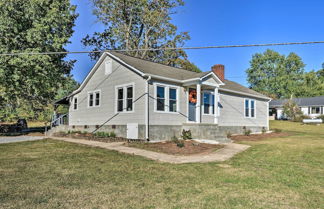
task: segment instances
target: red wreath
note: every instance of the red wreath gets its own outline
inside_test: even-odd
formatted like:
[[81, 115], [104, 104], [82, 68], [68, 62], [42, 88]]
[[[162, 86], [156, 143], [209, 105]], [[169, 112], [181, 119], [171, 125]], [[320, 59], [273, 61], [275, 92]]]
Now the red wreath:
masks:
[[197, 101], [197, 94], [196, 90], [190, 90], [189, 95], [189, 102], [192, 103], [196, 103]]

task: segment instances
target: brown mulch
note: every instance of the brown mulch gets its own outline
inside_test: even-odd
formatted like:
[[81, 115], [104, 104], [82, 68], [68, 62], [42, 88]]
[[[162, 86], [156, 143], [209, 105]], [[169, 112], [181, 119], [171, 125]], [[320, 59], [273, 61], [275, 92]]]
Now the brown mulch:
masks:
[[131, 147], [148, 150], [151, 151], [159, 152], [167, 154], [176, 155], [186, 155], [203, 154], [207, 154], [215, 151], [224, 147], [224, 145], [214, 144], [199, 143], [195, 141], [191, 140], [183, 140], [184, 144], [184, 147], [178, 147], [176, 143], [171, 141], [158, 142], [154, 143], [127, 143], [124, 145]]
[[265, 139], [270, 138], [286, 136], [289, 136], [290, 134], [284, 132], [276, 133], [274, 132], [272, 133], [256, 134], [252, 134], [248, 136], [244, 135], [239, 135], [231, 136], [230, 138], [234, 141], [256, 141]]
[[54, 133], [53, 135], [57, 137], [65, 137], [77, 139], [82, 139], [94, 141], [105, 142], [107, 143], [112, 142], [126, 142], [131, 140], [121, 137], [96, 137], [92, 134], [91, 133], [87, 133], [83, 134], [84, 133], [78, 133], [68, 134], [57, 132], [59, 133]]

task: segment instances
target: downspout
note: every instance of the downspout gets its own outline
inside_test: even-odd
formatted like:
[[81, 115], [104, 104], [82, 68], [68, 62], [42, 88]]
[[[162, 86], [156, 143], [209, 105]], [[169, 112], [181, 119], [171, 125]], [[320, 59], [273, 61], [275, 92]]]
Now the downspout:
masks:
[[146, 84], [146, 101], [145, 116], [145, 130], [146, 140], [149, 141], [149, 81], [151, 80], [151, 76], [148, 76]]

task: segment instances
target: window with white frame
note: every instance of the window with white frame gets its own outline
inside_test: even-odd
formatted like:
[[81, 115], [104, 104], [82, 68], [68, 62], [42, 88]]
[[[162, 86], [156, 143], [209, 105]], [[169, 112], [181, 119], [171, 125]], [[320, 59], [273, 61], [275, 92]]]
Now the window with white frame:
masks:
[[245, 117], [250, 118], [255, 118], [255, 100], [251, 99], [245, 99], [244, 112]]
[[321, 110], [321, 108], [319, 107], [311, 107], [311, 114], [320, 114]]
[[73, 99], [73, 110], [77, 110], [78, 108], [78, 99], [79, 98], [75, 97]]
[[177, 112], [177, 89], [175, 88], [169, 88], [169, 112]]
[[178, 88], [174, 86], [165, 85], [159, 84], [157, 84], [155, 90], [156, 99], [155, 106], [155, 110], [159, 112], [170, 112], [170, 113], [179, 111], [178, 110]]
[[100, 106], [100, 92], [98, 89], [97, 91], [89, 92], [88, 95], [88, 107], [96, 107]]
[[117, 97], [116, 108], [117, 112], [129, 112], [133, 111], [134, 95], [134, 88], [133, 84], [129, 84], [131, 85], [127, 85], [116, 87], [116, 93]]
[[214, 93], [213, 93], [209, 91], [204, 91], [203, 94], [203, 114], [212, 115], [215, 113], [215, 100]]

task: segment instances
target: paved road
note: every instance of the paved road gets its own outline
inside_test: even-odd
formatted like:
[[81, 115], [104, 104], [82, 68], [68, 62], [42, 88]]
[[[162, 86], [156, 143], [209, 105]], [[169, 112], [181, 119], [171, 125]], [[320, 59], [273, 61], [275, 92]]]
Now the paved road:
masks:
[[0, 144], [5, 143], [20, 142], [27, 141], [31, 141], [40, 140], [46, 137], [42, 136], [22, 136], [6, 137], [1, 137], [0, 135]]

